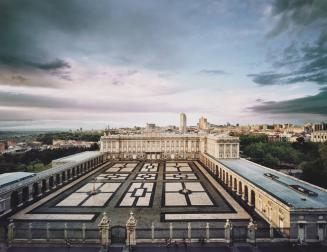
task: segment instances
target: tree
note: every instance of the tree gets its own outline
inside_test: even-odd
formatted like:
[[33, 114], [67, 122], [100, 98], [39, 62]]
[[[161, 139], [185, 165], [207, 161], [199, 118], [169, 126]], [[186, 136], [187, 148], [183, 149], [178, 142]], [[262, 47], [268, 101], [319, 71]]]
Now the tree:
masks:
[[251, 144], [263, 142], [268, 142], [268, 136], [264, 134], [250, 134], [248, 135], [241, 135], [240, 138], [240, 143], [241, 147], [250, 145]]
[[322, 162], [322, 160], [318, 159], [319, 160], [308, 162], [303, 162], [300, 167], [301, 167], [303, 171], [302, 175], [302, 179], [313, 184], [326, 188], [327, 188], [327, 173], [325, 168]]
[[322, 161], [325, 168], [327, 169], [327, 142], [324, 143], [319, 146], [319, 151], [320, 157]]
[[275, 157], [274, 157], [269, 153], [265, 155], [263, 159], [263, 164], [272, 167], [270, 166], [275, 166], [279, 164], [279, 159]]

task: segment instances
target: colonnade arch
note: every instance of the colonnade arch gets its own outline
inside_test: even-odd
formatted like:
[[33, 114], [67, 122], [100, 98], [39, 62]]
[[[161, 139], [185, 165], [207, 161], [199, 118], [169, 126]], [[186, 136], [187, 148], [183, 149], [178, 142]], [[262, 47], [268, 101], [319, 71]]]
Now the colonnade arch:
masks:
[[42, 182], [41, 190], [42, 192], [43, 193], [47, 191], [47, 183], [46, 179], [43, 179]]
[[242, 183], [243, 182], [239, 181], [238, 186], [238, 194], [241, 195], [242, 195], [243, 191], [242, 188], [243, 190]]
[[244, 185], [244, 194], [243, 198], [247, 203], [248, 201], [248, 186], [246, 185]]
[[38, 197], [39, 193], [39, 187], [38, 183], [34, 183], [33, 186], [33, 199], [36, 199]]
[[250, 203], [253, 207], [257, 206], [255, 204], [255, 191], [253, 190], [251, 190], [251, 195], [250, 200], [251, 198]]
[[11, 194], [10, 205], [12, 209], [17, 208], [19, 203], [19, 195], [17, 191], [13, 191]]
[[29, 188], [28, 187], [24, 187], [22, 191], [22, 202], [24, 203], [28, 201], [29, 199]]
[[251, 206], [255, 206], [255, 199], [256, 195], [254, 189], [251, 187], [253, 186], [237, 174], [225, 167], [217, 164], [215, 160], [211, 160], [211, 158], [203, 156], [201, 156], [200, 161], [205, 164], [208, 169], [212, 172], [216, 179], [220, 180], [222, 184], [233, 192], [234, 192], [243, 200], [249, 205]]
[[42, 178], [42, 171], [39, 176], [39, 180], [32, 180], [23, 186], [19, 187], [19, 185], [11, 191], [10, 189], [4, 196], [8, 203], [7, 206], [7, 211], [11, 211], [15, 210], [19, 206], [27, 203], [33, 200], [36, 200], [45, 195], [59, 186], [68, 181], [68, 179], [72, 180], [72, 179], [82, 175], [107, 160], [101, 156], [85, 162], [72, 167], [68, 167], [64, 170], [53, 168], [53, 174], [51, 174], [51, 170], [43, 172], [47, 174]]

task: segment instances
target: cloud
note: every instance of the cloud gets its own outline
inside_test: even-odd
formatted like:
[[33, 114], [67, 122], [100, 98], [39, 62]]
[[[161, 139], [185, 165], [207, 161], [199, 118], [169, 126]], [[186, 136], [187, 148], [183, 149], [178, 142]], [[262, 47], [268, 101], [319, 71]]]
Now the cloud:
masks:
[[277, 25], [266, 35], [269, 37], [274, 37], [284, 32], [288, 29], [294, 29], [301, 30], [306, 29], [310, 24], [321, 25], [326, 24], [327, 6], [327, 2], [324, 0], [275, 0], [271, 11], [272, 15], [278, 18]]
[[137, 102], [129, 100], [104, 101], [102, 100], [87, 100], [69, 97], [70, 98], [41, 95], [35, 95], [31, 94], [2, 92], [0, 90], [0, 107], [13, 107], [47, 109], [57, 109], [65, 111], [70, 111], [74, 110], [81, 111], [107, 112], [128, 113], [143, 112], [141, 113], [158, 112], [166, 113], [171, 112], [188, 111], [197, 110], [193, 107], [172, 106], [167, 103], [158, 101], [154, 103], [150, 103], [146, 101], [142, 102]]
[[36, 0], [5, 0], [0, 2], [0, 63], [4, 65], [12, 65], [31, 66], [46, 70], [68, 66], [60, 60], [55, 60], [65, 54], [86, 55], [90, 57], [96, 57], [100, 60], [126, 64], [134, 63], [153, 68], [172, 68], [180, 64], [182, 58], [178, 56], [180, 51], [177, 41], [182, 40], [184, 35], [190, 30], [187, 22], [182, 22], [183, 18], [187, 16], [187, 11], [184, 12], [179, 3], [173, 3], [173, 6], [166, 2], [141, 1], [137, 3], [131, 0], [115, 1], [100, 0], [95, 3], [74, 0], [68, 1]]
[[284, 78], [289, 76], [289, 74], [281, 74], [270, 71], [271, 72], [264, 72], [257, 74], [248, 74], [247, 76], [252, 78], [253, 81], [258, 84], [263, 85], [272, 85], [281, 84], [285, 84]]
[[270, 101], [268, 102], [261, 102], [261, 104], [248, 108], [252, 111], [261, 113], [282, 114], [316, 114], [320, 115], [327, 116], [327, 89], [322, 89], [318, 94], [301, 98], [277, 102]]
[[288, 100], [277, 102], [264, 102], [250, 108], [254, 111], [262, 113], [279, 114], [301, 114], [299, 113], [312, 114], [327, 115], [327, 93], [324, 88], [327, 84], [327, 1], [323, 0], [294, 1], [292, 0], [275, 0], [269, 13], [270, 17], [272, 21], [277, 20], [273, 28], [266, 35], [268, 43], [282, 41], [282, 48], [276, 49], [274, 53], [278, 57], [269, 57], [272, 64], [270, 70], [257, 73], [252, 73], [247, 75], [254, 82], [262, 86], [298, 84], [304, 83], [306, 84], [310, 83], [322, 86], [320, 93], [302, 98]]
[[12, 80], [15, 82], [19, 83], [23, 83], [27, 81], [28, 80], [24, 77], [19, 75], [14, 75], [13, 77], [12, 75]]
[[199, 70], [199, 74], [214, 75], [225, 75], [229, 74], [229, 73], [223, 70], [219, 69], [204, 69], [200, 71]]
[[288, 46], [284, 51], [284, 55], [283, 59], [275, 62], [274, 65], [278, 68], [287, 66], [292, 71], [287, 71], [283, 73], [272, 71], [264, 72], [256, 74], [249, 74], [248, 77], [251, 77], [254, 82], [260, 85], [273, 85], [292, 84], [297, 83], [308, 82], [315, 83], [321, 85], [327, 85], [327, 46], [326, 41], [322, 41], [324, 42], [319, 42], [315, 45], [311, 46], [307, 45], [299, 49], [301, 50], [291, 49]]
[[[271, 12], [272, 18], [277, 18], [278, 21], [274, 28], [266, 35], [269, 40], [274, 40], [277, 36], [285, 33], [293, 39], [281, 52], [274, 52], [280, 55], [279, 59], [273, 59], [272, 70], [260, 73], [254, 73], [247, 75], [256, 83], [262, 85], [276, 85], [309, 82], [321, 85], [327, 85], [327, 71], [326, 73], [327, 64], [327, 1], [323, 0], [307, 1], [279, 0], [275, 0]], [[284, 37], [283, 42], [288, 41]]]

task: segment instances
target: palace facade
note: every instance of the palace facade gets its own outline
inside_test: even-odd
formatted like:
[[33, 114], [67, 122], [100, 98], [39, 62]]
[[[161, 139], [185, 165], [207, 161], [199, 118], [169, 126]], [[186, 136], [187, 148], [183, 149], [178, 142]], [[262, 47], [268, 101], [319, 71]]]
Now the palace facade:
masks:
[[239, 158], [239, 138], [225, 135], [177, 134], [153, 133], [146, 133], [148, 134], [132, 135], [105, 135], [101, 137], [101, 152], [106, 153], [108, 158], [114, 160], [118, 159], [145, 160], [173, 160], [188, 159], [193, 160], [199, 158], [200, 153], [207, 153], [217, 158]]

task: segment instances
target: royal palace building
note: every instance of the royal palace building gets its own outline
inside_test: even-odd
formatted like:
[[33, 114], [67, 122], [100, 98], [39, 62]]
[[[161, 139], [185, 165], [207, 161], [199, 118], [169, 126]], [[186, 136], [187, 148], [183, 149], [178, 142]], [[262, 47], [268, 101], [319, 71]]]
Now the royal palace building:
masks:
[[[111, 231], [103, 234], [114, 241], [115, 230], [125, 232], [120, 239], [126, 239], [126, 231], [123, 226], [131, 210], [137, 209], [138, 229], [137, 242], [154, 241], [154, 222], [162, 241], [173, 234], [177, 236], [182, 227], [188, 233], [200, 236], [204, 232], [191, 232], [191, 227], [195, 230], [205, 229], [207, 241], [224, 238], [230, 242], [229, 232], [233, 228], [233, 239], [254, 239], [253, 232], [257, 232], [258, 237], [275, 241], [279, 239], [296, 242], [314, 242], [327, 241], [327, 190], [240, 157], [239, 138], [226, 135], [151, 132], [151, 133], [123, 135], [104, 134], [100, 140], [100, 151], [84, 152], [54, 160], [50, 169], [37, 173], [9, 173], [0, 175], [0, 222], [0, 239], [7, 230], [8, 240], [40, 241], [40, 237], [46, 242], [52, 239], [51, 233], [55, 231], [53, 239], [57, 239], [58, 232], [63, 235], [60, 241], [66, 241], [68, 232], [66, 228], [72, 228], [76, 234], [76, 227], [80, 228], [83, 239], [98, 239], [99, 225], [104, 221], [109, 225], [102, 213], [108, 212], [112, 221]], [[44, 232], [39, 232], [39, 227], [43, 227]], [[221, 229], [225, 232], [215, 232]]]
[[148, 134], [134, 135], [106, 135], [101, 138], [101, 152], [107, 153], [109, 159], [136, 159], [159, 160], [198, 159], [201, 152], [202, 153], [207, 153], [217, 158], [239, 158], [239, 138], [223, 135], [209, 135], [187, 134], [175, 134], [153, 133], [146, 133]]
[[325, 240], [327, 231], [327, 194], [326, 190], [285, 174], [239, 157], [239, 138], [223, 135], [197, 134], [174, 134], [150, 133], [139, 135], [104, 135], [101, 139], [101, 150], [107, 159], [126, 160], [199, 160], [204, 165], [214, 178], [222, 184], [227, 191], [239, 199], [264, 219], [270, 226], [288, 234], [291, 238], [306, 241]]

